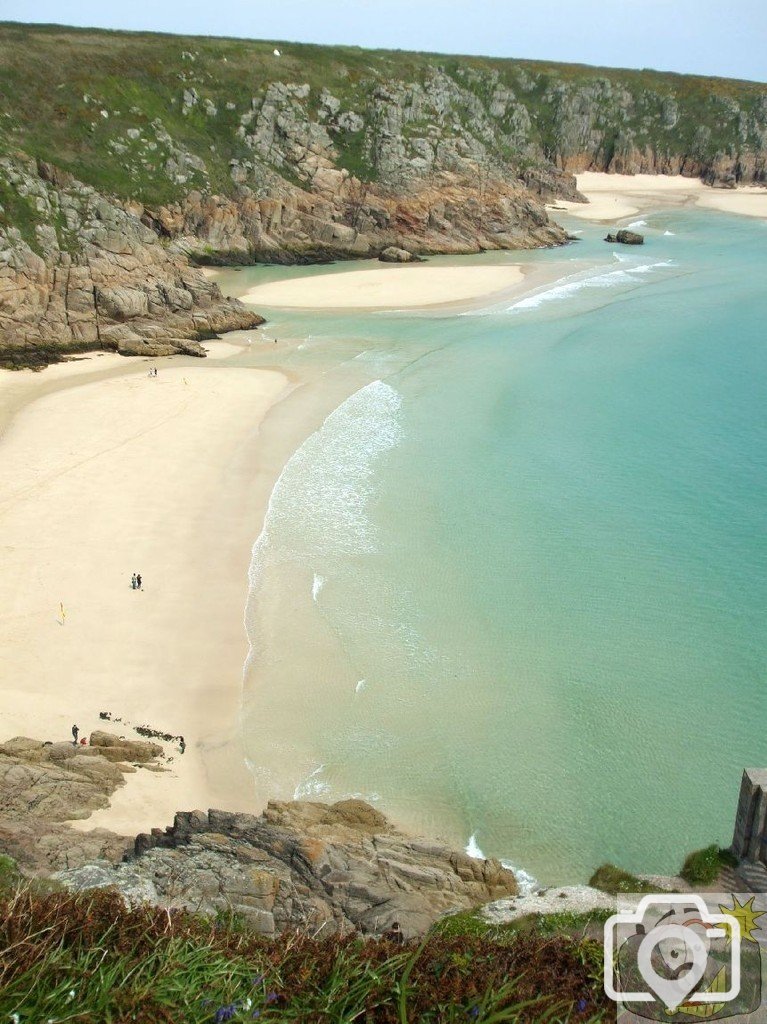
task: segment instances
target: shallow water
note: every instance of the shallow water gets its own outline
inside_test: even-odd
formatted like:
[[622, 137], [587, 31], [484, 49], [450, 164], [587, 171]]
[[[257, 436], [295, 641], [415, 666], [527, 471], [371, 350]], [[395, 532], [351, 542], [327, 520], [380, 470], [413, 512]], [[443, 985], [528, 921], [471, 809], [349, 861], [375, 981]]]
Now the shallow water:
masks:
[[[249, 761], [262, 784], [274, 795], [364, 796], [409, 824], [522, 866], [544, 882], [582, 881], [605, 859], [645, 872], [675, 872], [685, 851], [714, 841], [729, 842], [742, 767], [767, 764], [767, 663], [766, 418], [767, 224], [710, 213], [681, 210], [645, 216], [647, 244], [641, 250], [605, 245], [600, 227], [579, 224], [583, 241], [565, 250], [475, 257], [557, 267], [562, 279], [532, 294], [461, 315], [271, 313], [267, 334], [305, 339], [287, 357], [288, 366], [357, 381], [355, 392], [296, 453], [279, 480], [254, 557], [248, 627], [253, 649], [246, 675], [246, 731]], [[256, 268], [223, 279], [240, 289], [270, 276], [312, 274], [328, 269]], [[265, 348], [265, 360], [286, 358]]]

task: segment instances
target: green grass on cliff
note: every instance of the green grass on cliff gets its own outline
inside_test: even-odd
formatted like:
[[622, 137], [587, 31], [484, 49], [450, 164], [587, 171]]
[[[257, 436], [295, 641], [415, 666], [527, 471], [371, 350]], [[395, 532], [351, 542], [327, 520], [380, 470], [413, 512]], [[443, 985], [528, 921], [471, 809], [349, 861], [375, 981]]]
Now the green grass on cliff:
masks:
[[[710, 160], [719, 152], [734, 152], [744, 140], [739, 133], [754, 110], [764, 122], [767, 90], [760, 84], [647, 71], [620, 70], [540, 62], [220, 38], [210, 38], [0, 23], [0, 152], [20, 151], [59, 165], [104, 192], [154, 205], [170, 201], [194, 187], [231, 194], [230, 161], [254, 157], [236, 131], [243, 116], [271, 82], [308, 83], [311, 91], [305, 107], [309, 116], [317, 116], [321, 90], [326, 87], [348, 109], [367, 117], [374, 89], [396, 83], [423, 83], [436, 67], [487, 105], [496, 85], [508, 87], [529, 112], [531, 124], [526, 142], [552, 158], [563, 148], [556, 110], [545, 98], [551, 87], [596, 89], [590, 103], [611, 147], [620, 147], [622, 131], [632, 130], [636, 146], [651, 145], [659, 153], [682, 153]], [[152, 123], [159, 119], [175, 144], [205, 161], [208, 176], [194, 170], [182, 187], [170, 180], [163, 169], [168, 149], [155, 141]], [[367, 180], [376, 177], [360, 133], [338, 131], [334, 137], [340, 164]], [[505, 136], [511, 125], [497, 120], [497, 156], [524, 164], [530, 153], [511, 151]], [[604, 87], [629, 96], [628, 114], [609, 124], [610, 99], [604, 96]], [[664, 124], [656, 118], [670, 96], [680, 108], [677, 122]], [[183, 91], [195, 88], [200, 103], [183, 113]], [[473, 114], [455, 107], [456, 118], [472, 121]], [[215, 117], [204, 112], [206, 98], [218, 108]], [[137, 138], [126, 138], [127, 129], [139, 131]], [[647, 123], [656, 125], [648, 136]]]
[[410, 1022], [575, 1022], [587, 1024], [603, 1019], [608, 1008], [599, 977], [601, 946], [560, 935], [520, 934], [500, 944], [483, 935], [433, 933], [421, 943], [402, 946], [392, 942], [285, 935], [275, 941], [259, 938], [229, 923], [151, 908], [127, 910], [117, 895], [102, 891], [79, 896], [0, 881], [0, 1019], [27, 1024], [55, 1021], [100, 1024], [110, 1022], [214, 1024], [257, 1020], [330, 1024], [359, 1021], [369, 1024], [406, 1024]]

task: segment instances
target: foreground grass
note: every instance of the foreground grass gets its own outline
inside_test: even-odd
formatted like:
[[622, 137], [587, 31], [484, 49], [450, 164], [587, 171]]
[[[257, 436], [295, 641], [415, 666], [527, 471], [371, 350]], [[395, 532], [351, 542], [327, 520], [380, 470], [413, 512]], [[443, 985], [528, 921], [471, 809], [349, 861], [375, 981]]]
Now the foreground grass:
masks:
[[599, 975], [601, 948], [598, 944], [538, 931], [506, 935], [500, 942], [485, 934], [431, 934], [419, 945], [402, 946], [388, 941], [309, 937], [291, 933], [271, 942], [252, 935], [232, 921], [212, 921], [179, 912], [148, 908], [127, 910], [116, 894], [101, 891], [84, 895], [46, 891], [15, 881], [0, 888], [0, 1020], [74, 1022], [84, 1024], [241, 1021], [368, 1022], [399, 1024], [418, 1021], [598, 1022], [607, 1009]]

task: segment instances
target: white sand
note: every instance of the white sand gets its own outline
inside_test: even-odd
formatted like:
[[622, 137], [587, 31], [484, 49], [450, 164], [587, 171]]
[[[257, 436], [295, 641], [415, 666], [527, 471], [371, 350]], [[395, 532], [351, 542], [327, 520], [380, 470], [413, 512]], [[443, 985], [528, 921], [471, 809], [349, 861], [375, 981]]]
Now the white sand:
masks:
[[586, 205], [560, 200], [548, 208], [553, 211], [558, 207], [581, 219], [610, 222], [629, 218], [645, 211], [671, 205], [689, 205], [749, 216], [767, 218], [767, 188], [747, 187], [736, 189], [715, 189], [705, 185], [698, 179], [679, 176], [657, 175], [620, 175], [586, 172], [576, 176], [579, 189], [590, 202]]
[[520, 266], [509, 263], [502, 266], [432, 266], [428, 264], [390, 265], [375, 264], [368, 269], [326, 274], [300, 279], [276, 281], [251, 288], [240, 298], [247, 303], [267, 307], [373, 309], [427, 308], [432, 306], [467, 302], [511, 289], [524, 280]]
[[[98, 712], [107, 710], [127, 721], [186, 736], [187, 750], [161, 775], [141, 769], [115, 794], [111, 807], [81, 823], [86, 828], [102, 825], [129, 834], [170, 823], [176, 809], [214, 806], [247, 809], [249, 780], [239, 749], [239, 712], [243, 663], [248, 650], [243, 622], [250, 548], [259, 530], [257, 427], [269, 408], [285, 392], [286, 378], [276, 372], [218, 365], [160, 365], [158, 378], [147, 378], [147, 363], [104, 357], [85, 364], [71, 363], [36, 374], [0, 372], [0, 414], [21, 390], [38, 388], [42, 396], [22, 407], [0, 440], [0, 524], [5, 568], [0, 578], [0, 735], [68, 740], [74, 722], [84, 735], [101, 726], [136, 738], [131, 728], [101, 723]], [[72, 375], [88, 376], [105, 358], [118, 374], [72, 387]], [[132, 571], [143, 573], [144, 592], [130, 590]]]

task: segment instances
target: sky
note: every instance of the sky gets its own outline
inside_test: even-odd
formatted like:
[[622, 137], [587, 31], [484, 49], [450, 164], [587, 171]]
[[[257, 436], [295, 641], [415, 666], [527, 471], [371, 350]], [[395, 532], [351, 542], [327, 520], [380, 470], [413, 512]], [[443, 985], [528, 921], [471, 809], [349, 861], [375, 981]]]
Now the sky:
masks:
[[74, 25], [281, 40], [488, 55], [584, 63], [616, 67], [634, 67], [741, 78], [767, 82], [767, 0], [228, 0], [222, 4], [190, 0], [26, 0], [0, 0], [0, 20], [64, 23]]

